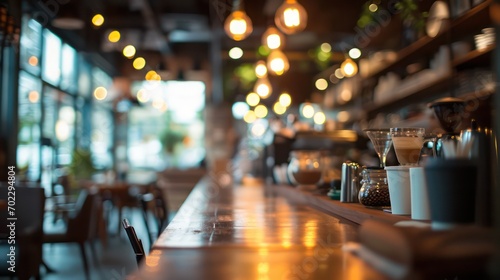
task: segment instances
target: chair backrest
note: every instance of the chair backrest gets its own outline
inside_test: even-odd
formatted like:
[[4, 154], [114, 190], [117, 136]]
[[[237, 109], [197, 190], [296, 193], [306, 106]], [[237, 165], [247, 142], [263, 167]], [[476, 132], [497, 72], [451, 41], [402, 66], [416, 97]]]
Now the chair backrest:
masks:
[[97, 220], [99, 197], [97, 194], [91, 193], [88, 190], [82, 189], [77, 200], [76, 205], [76, 211], [75, 215], [69, 218], [67, 226], [67, 235], [73, 240], [81, 241], [85, 241], [91, 238], [95, 232]]
[[[13, 190], [9, 191], [9, 185], [5, 183], [0, 183], [0, 199], [9, 201], [9, 196], [15, 204], [13, 207], [15, 210], [15, 217], [17, 217], [16, 224], [16, 231], [21, 233], [25, 232], [39, 235], [41, 241], [43, 236], [43, 221], [45, 206], [45, 196], [44, 189], [40, 187], [31, 187], [15, 184]], [[8, 208], [1, 211], [0, 218], [1, 216], [2, 221], [6, 221], [9, 216]]]
[[[9, 212], [13, 209], [2, 209], [0, 212], [0, 219], [4, 222], [9, 222], [8, 218], [15, 217], [16, 233], [16, 243], [19, 247], [17, 261], [22, 270], [18, 270], [18, 275], [19, 279], [28, 279], [32, 276], [39, 277], [39, 268], [42, 261], [43, 227], [43, 222], [45, 206], [45, 196], [44, 189], [37, 185], [34, 187], [29, 187], [19, 184], [15, 184], [9, 191], [9, 184], [0, 183], [0, 199], [15, 202], [12, 206], [14, 210], [14, 216], [10, 216]], [[3, 230], [8, 227], [0, 227]]]
[[145, 255], [145, 252], [142, 243], [142, 241], [138, 238], [136, 233], [134, 227], [130, 225], [127, 219], [123, 219], [122, 223], [125, 230], [129, 239], [135, 254], [137, 263], [138, 264], [141, 262]]

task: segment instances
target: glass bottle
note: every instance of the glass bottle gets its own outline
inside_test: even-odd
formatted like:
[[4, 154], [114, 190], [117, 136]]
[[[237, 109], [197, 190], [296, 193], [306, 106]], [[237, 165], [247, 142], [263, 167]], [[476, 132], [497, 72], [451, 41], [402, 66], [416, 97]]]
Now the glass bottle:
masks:
[[288, 175], [292, 183], [300, 188], [305, 190], [309, 190], [316, 189], [318, 184], [322, 181], [322, 176], [321, 153], [318, 151], [297, 150], [290, 153], [290, 162], [288, 166]]
[[361, 188], [358, 195], [359, 201], [362, 205], [369, 206], [390, 206], [390, 199], [386, 176], [386, 171], [378, 167], [366, 167], [362, 172]]

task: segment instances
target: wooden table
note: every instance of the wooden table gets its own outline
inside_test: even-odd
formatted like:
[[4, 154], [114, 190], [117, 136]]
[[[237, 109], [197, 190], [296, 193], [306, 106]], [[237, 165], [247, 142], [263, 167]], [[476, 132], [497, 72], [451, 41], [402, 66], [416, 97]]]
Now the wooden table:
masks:
[[357, 224], [324, 213], [304, 205], [292, 203], [294, 201], [278, 194], [273, 186], [234, 186], [224, 187], [205, 177], [193, 190], [173, 220], [155, 243], [151, 252], [137, 272], [131, 275], [131, 279], [361, 279], [386, 279], [358, 258], [342, 250], [344, 243], [357, 240]]

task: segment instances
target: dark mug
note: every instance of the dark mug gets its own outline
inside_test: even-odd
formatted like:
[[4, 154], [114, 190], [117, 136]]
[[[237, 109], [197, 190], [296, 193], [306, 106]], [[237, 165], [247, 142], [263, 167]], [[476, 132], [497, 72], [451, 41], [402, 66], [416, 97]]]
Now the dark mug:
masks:
[[430, 158], [424, 167], [428, 192], [432, 226], [433, 229], [449, 229], [459, 225], [473, 224], [475, 221], [475, 206], [477, 165], [471, 159], [456, 159]]

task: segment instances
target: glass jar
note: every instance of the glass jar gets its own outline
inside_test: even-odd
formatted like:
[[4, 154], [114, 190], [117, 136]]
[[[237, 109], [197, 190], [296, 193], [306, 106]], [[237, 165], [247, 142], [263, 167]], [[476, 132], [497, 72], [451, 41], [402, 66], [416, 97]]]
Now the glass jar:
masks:
[[390, 200], [389, 191], [387, 183], [386, 171], [378, 167], [367, 167], [361, 172], [362, 178], [361, 183], [362, 185], [358, 195], [359, 201], [362, 205], [369, 206], [390, 206]]
[[322, 181], [322, 172], [321, 157], [321, 153], [318, 151], [297, 150], [295, 151], [291, 151], [290, 156], [290, 162], [287, 169], [290, 180], [293, 184], [300, 187], [304, 189], [316, 189], [318, 184]]

